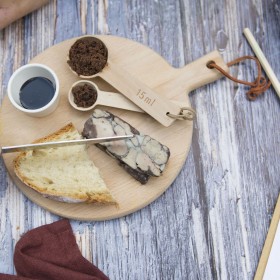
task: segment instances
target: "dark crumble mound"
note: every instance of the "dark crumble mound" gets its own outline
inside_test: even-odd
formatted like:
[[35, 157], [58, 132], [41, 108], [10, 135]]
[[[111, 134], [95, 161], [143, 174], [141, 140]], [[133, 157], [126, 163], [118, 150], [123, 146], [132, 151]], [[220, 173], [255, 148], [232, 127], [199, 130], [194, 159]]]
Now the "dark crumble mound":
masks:
[[71, 47], [69, 51], [69, 59], [67, 62], [73, 71], [75, 71], [78, 75], [89, 76], [94, 75], [101, 71], [106, 65], [108, 57], [108, 51], [104, 43], [100, 40], [94, 37], [83, 37], [85, 38], [78, 39]]
[[73, 86], [72, 92], [74, 99], [75, 104], [79, 107], [84, 107], [84, 108], [92, 106], [95, 102], [96, 102], [98, 93], [97, 92], [96, 88], [88, 84], [83, 84], [85, 85], [78, 85], [74, 87]]

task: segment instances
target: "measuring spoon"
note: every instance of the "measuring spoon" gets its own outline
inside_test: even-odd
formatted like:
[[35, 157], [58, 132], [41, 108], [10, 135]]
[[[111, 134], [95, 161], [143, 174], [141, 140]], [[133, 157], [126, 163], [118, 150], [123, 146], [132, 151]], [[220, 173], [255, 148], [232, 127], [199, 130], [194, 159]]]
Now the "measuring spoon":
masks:
[[[69, 102], [73, 108], [74, 108], [81, 111], [87, 111], [91, 110], [98, 105], [100, 105], [117, 108], [133, 111], [138, 112], [143, 112], [143, 110], [137, 106], [128, 99], [123, 96], [123, 95], [111, 92], [104, 91], [100, 90], [96, 84], [94, 82], [86, 80], [82, 80], [75, 82], [71, 87], [68, 94], [68, 98]], [[73, 88], [77, 86], [82, 86], [84, 85], [87, 84], [91, 86], [96, 89], [97, 94], [97, 98], [95, 102], [91, 106], [87, 107], [82, 107], [77, 105], [74, 101], [74, 97], [72, 91]]]
[[[167, 127], [171, 125], [175, 120], [174, 116], [180, 115], [182, 111], [179, 105], [172, 102], [164, 96], [157, 93], [121, 67], [108, 59], [108, 50], [105, 44], [99, 39], [93, 36], [83, 36], [75, 42], [69, 50], [68, 63], [71, 69], [74, 73], [82, 78], [93, 78], [98, 76], [101, 77], [143, 110], [163, 125]], [[97, 44], [101, 44], [105, 49], [107, 53], [107, 63], [103, 63], [100, 72], [86, 76], [76, 74], [78, 73], [71, 68], [71, 48], [76, 47], [80, 44], [84, 46], [93, 40]], [[86, 59], [83, 59], [83, 53], [81, 48], [80, 55], [80, 59], [81, 63], [87, 63]]]
[[[106, 106], [116, 108], [127, 110], [131, 111], [144, 113], [144, 111], [124, 96], [121, 94], [113, 92], [109, 92], [100, 90], [97, 85], [93, 82], [88, 80], [80, 80], [76, 82], [71, 86], [71, 87], [68, 94], [68, 98], [69, 102], [73, 108], [74, 108], [81, 111], [87, 111], [91, 110], [98, 105]], [[77, 105], [74, 101], [74, 97], [72, 91], [73, 88], [77, 86], [82, 86], [84, 85], [87, 84], [95, 88], [97, 93], [97, 98], [95, 102], [91, 106], [87, 107], [81, 107]], [[186, 103], [178, 101], [172, 101], [182, 108], [186, 108]], [[187, 109], [192, 113], [190, 108]], [[189, 115], [190, 120], [191, 119], [191, 115]]]

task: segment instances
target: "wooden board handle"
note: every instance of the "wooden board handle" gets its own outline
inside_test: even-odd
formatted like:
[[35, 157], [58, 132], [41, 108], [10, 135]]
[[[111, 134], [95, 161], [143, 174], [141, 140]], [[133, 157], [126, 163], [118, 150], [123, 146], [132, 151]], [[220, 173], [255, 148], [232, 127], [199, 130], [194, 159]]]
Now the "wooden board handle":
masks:
[[159, 94], [150, 88], [138, 79], [122, 68], [120, 66], [116, 65], [110, 61], [108, 61], [108, 65], [100, 72], [99, 76], [101, 77], [129, 99], [138, 106], [164, 126], [168, 127], [176, 120], [168, 116], [167, 113], [175, 115], [179, 114], [181, 110], [180, 106], [172, 102], [161, 94]]
[[[228, 72], [228, 67], [221, 56], [218, 51], [214, 51], [189, 64], [184, 67], [185, 77], [188, 81], [187, 83], [188, 91], [189, 93], [193, 90], [215, 81], [223, 77], [223, 75], [215, 69], [210, 69], [206, 66], [209, 61], [213, 61]], [[192, 69], [191, 75], [190, 73], [189, 69]], [[193, 71], [196, 70], [198, 71]]]
[[228, 67], [221, 56], [218, 51], [214, 51], [198, 59], [182, 68], [178, 69], [179, 75], [173, 82], [182, 85], [186, 85], [186, 89], [188, 93], [195, 89], [196, 89], [223, 77], [216, 69], [210, 69], [206, 66], [209, 61], [213, 61], [228, 72]]

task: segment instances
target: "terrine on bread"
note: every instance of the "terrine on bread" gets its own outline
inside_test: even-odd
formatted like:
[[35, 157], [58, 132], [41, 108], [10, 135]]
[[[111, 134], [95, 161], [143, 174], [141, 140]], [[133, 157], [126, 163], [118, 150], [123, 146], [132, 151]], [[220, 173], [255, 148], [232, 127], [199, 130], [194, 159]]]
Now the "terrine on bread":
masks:
[[117, 159], [122, 167], [132, 176], [142, 184], [146, 184], [151, 176], [159, 177], [165, 168], [170, 156], [170, 151], [168, 147], [147, 135], [143, 135], [136, 129], [122, 119], [109, 112], [98, 109], [95, 109], [89, 119], [85, 122], [82, 134], [84, 138], [108, 137], [106, 136], [125, 135], [134, 134], [135, 138], [98, 144], [97, 145], [100, 149], [104, 151], [112, 157]]

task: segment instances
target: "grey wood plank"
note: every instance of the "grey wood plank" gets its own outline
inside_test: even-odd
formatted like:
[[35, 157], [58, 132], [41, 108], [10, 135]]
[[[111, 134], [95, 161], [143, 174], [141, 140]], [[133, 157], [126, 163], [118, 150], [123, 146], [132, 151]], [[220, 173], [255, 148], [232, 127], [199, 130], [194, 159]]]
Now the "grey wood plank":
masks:
[[[279, 146], [279, 108], [280, 102], [272, 88], [255, 102], [248, 102], [245, 97], [246, 88], [223, 79], [190, 93], [191, 103], [197, 111], [192, 146], [186, 163], [175, 181], [163, 195], [148, 207], [121, 219], [102, 222], [87, 222], [71, 221], [81, 253], [113, 279], [253, 279], [280, 187]], [[47, 48], [66, 39], [84, 34], [110, 34], [130, 38], [148, 46], [160, 54], [175, 67], [180, 67], [215, 49], [220, 51], [226, 62], [252, 52], [242, 34], [243, 27], [249, 27], [256, 37], [277, 75], [280, 73], [279, 2], [271, 0], [267, 1], [244, 0], [232, 1], [173, 1], [169, 0], [155, 1], [67, 1], [67, 6], [62, 0], [57, 0], [0, 31], [0, 60], [4, 66], [0, 69], [1, 101], [6, 91], [8, 80], [13, 71]], [[10, 180], [1, 161], [0, 166], [0, 273], [15, 273], [13, 266], [13, 249], [21, 234], [32, 228], [61, 219], [42, 209], [25, 198]], [[252, 80], [255, 75], [253, 65], [248, 63], [231, 68], [232, 73], [241, 79]]]

